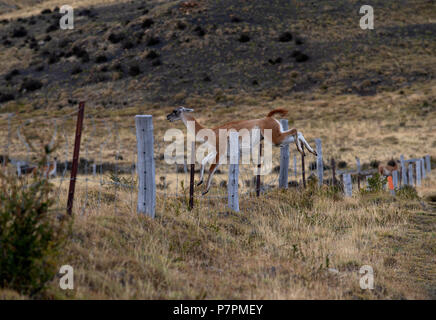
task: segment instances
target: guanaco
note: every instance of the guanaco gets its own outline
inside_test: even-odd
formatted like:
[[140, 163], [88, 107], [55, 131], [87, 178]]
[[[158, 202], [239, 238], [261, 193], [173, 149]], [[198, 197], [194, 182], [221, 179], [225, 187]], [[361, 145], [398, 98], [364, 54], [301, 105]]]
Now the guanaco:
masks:
[[[295, 142], [297, 148], [300, 153], [304, 154], [304, 150], [301, 145], [301, 141], [306, 146], [307, 150], [316, 156], [317, 154], [305, 139], [301, 132], [294, 128], [288, 130], [284, 130], [280, 122], [272, 116], [279, 114], [283, 116], [287, 114], [287, 110], [281, 109], [274, 109], [268, 113], [266, 117], [258, 119], [246, 120], [240, 120], [229, 122], [211, 129], [215, 134], [215, 141], [208, 141], [216, 151], [204, 158], [201, 163], [200, 178], [198, 185], [203, 184], [204, 170], [204, 165], [215, 157], [215, 161], [211, 164], [205, 190], [203, 195], [209, 192], [213, 176], [220, 165], [223, 159], [227, 155], [221, 155], [218, 148], [220, 135], [219, 134], [220, 129], [234, 130], [239, 131], [243, 129], [250, 131], [254, 129], [260, 129], [262, 138], [268, 137], [264, 133], [265, 130], [271, 130], [271, 143], [278, 147]], [[197, 135], [200, 130], [207, 128], [202, 125], [190, 114], [195, 109], [180, 107], [167, 115], [167, 120], [171, 122], [181, 120], [189, 130], [188, 123], [190, 121], [194, 122], [194, 130], [193, 134]], [[226, 139], [229, 139], [227, 134]]]

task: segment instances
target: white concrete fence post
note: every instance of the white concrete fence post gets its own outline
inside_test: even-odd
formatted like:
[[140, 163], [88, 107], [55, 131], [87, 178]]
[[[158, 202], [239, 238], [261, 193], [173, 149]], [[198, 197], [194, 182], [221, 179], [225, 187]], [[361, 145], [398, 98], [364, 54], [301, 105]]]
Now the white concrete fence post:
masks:
[[421, 160], [420, 158], [421, 167], [422, 179], [425, 179], [426, 177], [425, 161], [425, 160], [423, 157]]
[[317, 159], [316, 163], [317, 169], [318, 182], [319, 186], [322, 186], [323, 182], [323, 176], [324, 170], [323, 165], [322, 146], [321, 139], [317, 138], [316, 140], [315, 138], [316, 149], [317, 155]]
[[426, 163], [426, 167], [427, 173], [430, 173], [431, 171], [431, 162], [430, 155], [426, 155], [425, 158]]
[[411, 163], [409, 163], [408, 168], [408, 184], [409, 186], [413, 186], [414, 182], [413, 177], [413, 164]]
[[[288, 176], [289, 160], [290, 152], [289, 154], [290, 147], [289, 149], [289, 144], [286, 144], [280, 148], [280, 165], [279, 184], [279, 188], [286, 189], [288, 188]], [[281, 119], [280, 122], [284, 131], [289, 129], [288, 128], [288, 120], [284, 119]]]
[[239, 212], [238, 182], [239, 180], [239, 133], [233, 131], [229, 133], [230, 157], [230, 163], [229, 168], [227, 190], [228, 188], [228, 204], [229, 208], [235, 212]]
[[393, 171], [392, 172], [392, 178], [393, 186], [393, 190], [390, 190], [392, 195], [394, 195], [395, 197], [396, 191], [398, 188], [398, 176], [399, 178], [398, 172], [399, 171], [395, 170]]
[[153, 122], [151, 115], [135, 115], [137, 146], [137, 170], [139, 178], [137, 211], [140, 213], [146, 214], [153, 218], [155, 217], [156, 196], [155, 173], [154, 150]]
[[352, 187], [351, 174], [343, 174], [343, 178], [344, 186], [345, 196], [350, 197], [352, 196]]
[[426, 155], [425, 158], [425, 162], [427, 167], [427, 171], [429, 174], [431, 170], [431, 166], [430, 155]]
[[402, 185], [406, 185], [408, 184], [407, 179], [407, 169], [405, 165], [404, 156], [405, 155], [401, 155], [400, 157], [401, 167], [401, 183]]
[[415, 161], [416, 171], [416, 186], [421, 186], [421, 162], [419, 161]]

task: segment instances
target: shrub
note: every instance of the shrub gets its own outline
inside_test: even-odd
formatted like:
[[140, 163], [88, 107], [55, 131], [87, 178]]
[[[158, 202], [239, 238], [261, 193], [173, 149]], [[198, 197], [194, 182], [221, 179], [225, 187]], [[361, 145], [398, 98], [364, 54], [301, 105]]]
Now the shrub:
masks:
[[21, 89], [22, 90], [30, 91], [34, 91], [40, 89], [43, 85], [41, 81], [34, 79], [25, 79], [23, 82]]
[[371, 193], [377, 193], [383, 190], [383, 188], [387, 181], [387, 178], [383, 176], [382, 177], [379, 173], [375, 173], [372, 177], [368, 178], [368, 186], [367, 190], [362, 190], [362, 192]]
[[397, 189], [396, 195], [400, 198], [406, 200], [415, 200], [420, 199], [416, 190], [413, 186], [405, 185], [398, 190]]
[[52, 186], [49, 181], [41, 176], [34, 177], [29, 185], [24, 185], [23, 180], [19, 179], [14, 173], [5, 170], [0, 172], [0, 286], [18, 291], [23, 294], [33, 295], [41, 291], [45, 286], [56, 274], [58, 266], [57, 258], [65, 242], [64, 221], [55, 215], [50, 209], [53, 203]]

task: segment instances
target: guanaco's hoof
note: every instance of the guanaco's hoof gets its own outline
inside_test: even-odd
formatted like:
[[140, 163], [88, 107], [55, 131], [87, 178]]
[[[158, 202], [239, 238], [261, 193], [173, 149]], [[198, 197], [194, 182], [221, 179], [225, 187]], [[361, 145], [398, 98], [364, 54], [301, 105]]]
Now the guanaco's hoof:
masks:
[[204, 181], [199, 181], [197, 184], [197, 186], [200, 186], [203, 182]]
[[202, 195], [202, 196], [206, 195], [209, 191], [210, 190], [207, 190], [203, 192]]

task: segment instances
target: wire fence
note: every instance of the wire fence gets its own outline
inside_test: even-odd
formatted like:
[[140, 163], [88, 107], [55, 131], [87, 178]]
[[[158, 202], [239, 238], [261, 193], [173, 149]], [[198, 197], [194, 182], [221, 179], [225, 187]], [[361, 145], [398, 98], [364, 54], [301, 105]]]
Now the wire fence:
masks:
[[[102, 210], [127, 211], [136, 212], [138, 195], [137, 154], [136, 132], [134, 119], [130, 122], [110, 121], [85, 112], [77, 175], [74, 179], [77, 183], [77, 189], [74, 208], [75, 214], [85, 215], [89, 211], [98, 212]], [[0, 158], [1, 163], [12, 168], [23, 181], [28, 181], [34, 172], [42, 150], [54, 150], [49, 156], [42, 173], [53, 183], [57, 209], [65, 209], [68, 187], [71, 180], [71, 174], [77, 110], [57, 117], [38, 116], [27, 120], [20, 119], [20, 114], [12, 113], [0, 115], [0, 146], [4, 146]], [[337, 185], [344, 189], [345, 195], [352, 195], [352, 191], [348, 191], [347, 184], [358, 183], [358, 189], [365, 186], [366, 178], [379, 170], [371, 166], [370, 159], [356, 159], [356, 164], [351, 166], [335, 162], [334, 158], [329, 156], [328, 149], [321, 150], [321, 139], [316, 140], [318, 157], [309, 156], [303, 157], [290, 145], [289, 159], [285, 162], [288, 168], [281, 169], [281, 148], [273, 148], [272, 169], [269, 174], [261, 176], [260, 193], [265, 196], [271, 190], [279, 187], [279, 182], [284, 188], [302, 187], [308, 179], [316, 178], [320, 184]], [[190, 167], [187, 163], [187, 155], [180, 159], [182, 164], [168, 164], [165, 160], [165, 149], [168, 145], [163, 136], [154, 135], [155, 184], [157, 201], [164, 203], [170, 199], [178, 199], [181, 203], [188, 202], [190, 178]], [[204, 185], [195, 188], [195, 207], [213, 207], [223, 211], [228, 211], [227, 202], [228, 196], [228, 165], [223, 165], [217, 170], [209, 193], [201, 197]], [[431, 171], [430, 156], [406, 160], [402, 158], [401, 168], [409, 169], [411, 163], [414, 167], [405, 174], [398, 170], [398, 180], [393, 182], [395, 189], [406, 183], [404, 176], [417, 185]], [[258, 188], [254, 164], [239, 164], [238, 195], [242, 201], [255, 197]], [[282, 173], [286, 175], [285, 185], [279, 181]], [[195, 165], [195, 172], [198, 183], [199, 165]]]

